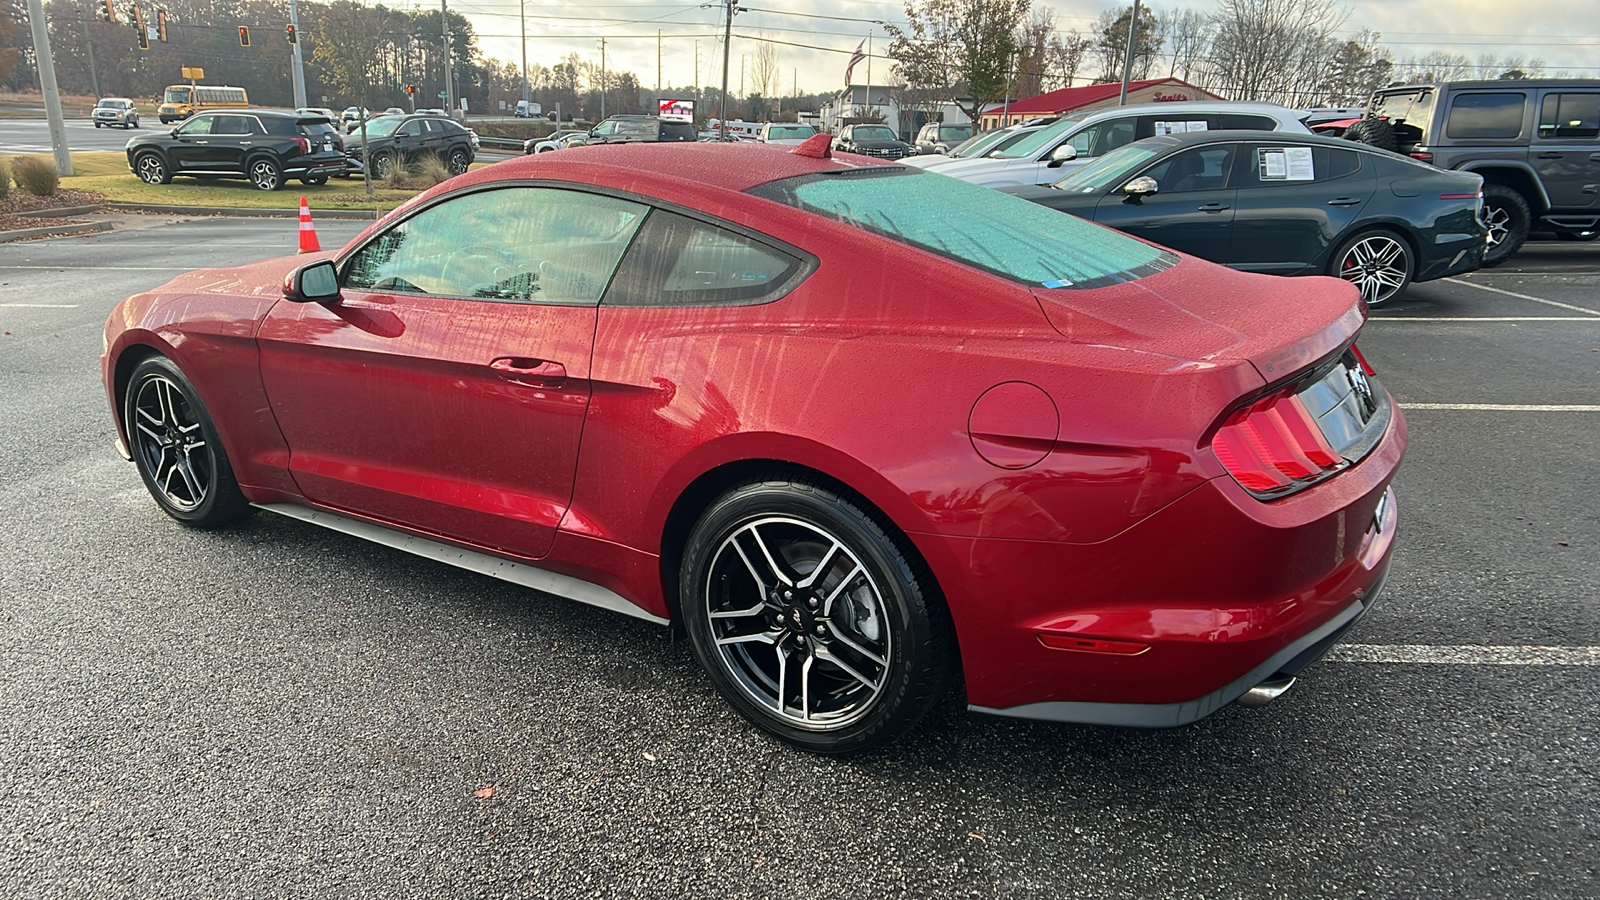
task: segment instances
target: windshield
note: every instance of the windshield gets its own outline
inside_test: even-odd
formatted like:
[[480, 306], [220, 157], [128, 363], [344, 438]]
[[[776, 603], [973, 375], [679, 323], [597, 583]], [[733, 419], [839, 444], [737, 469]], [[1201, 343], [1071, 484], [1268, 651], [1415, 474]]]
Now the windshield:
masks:
[[768, 140], [803, 139], [816, 135], [815, 129], [808, 125], [772, 125], [768, 131]]
[[948, 155], [953, 158], [965, 158], [984, 155], [988, 151], [1009, 137], [1014, 137], [1024, 132], [1013, 131], [1008, 129], [980, 134], [952, 149]]
[[189, 88], [168, 88], [165, 93], [164, 98], [164, 102], [171, 103], [187, 103], [189, 100]]
[[938, 131], [939, 139], [943, 141], [961, 141], [965, 140], [971, 136], [971, 125], [941, 125]]
[[1128, 145], [1113, 151], [1074, 171], [1049, 186], [1059, 190], [1083, 194], [1095, 192], [1119, 182], [1140, 165], [1157, 155], [1155, 151]]
[[122, 109], [130, 108], [131, 104], [130, 101], [124, 100], [102, 99], [97, 104], [97, 108]]
[[[1159, 248], [1021, 198], [931, 172], [899, 167], [877, 167], [786, 179], [759, 186], [750, 193], [831, 218], [1022, 283], [1050, 288], [1092, 287], [1132, 280], [1174, 265], [1177, 259]], [[938, 208], [942, 215], [929, 217], [928, 210]]]
[[993, 158], [1012, 159], [1032, 157], [1048, 146], [1052, 146], [1059, 138], [1077, 127], [1082, 121], [1081, 117], [1062, 119], [1055, 123], [1030, 133], [1024, 138], [988, 154]]
[[[386, 137], [394, 133], [401, 123], [406, 120], [399, 117], [384, 117], [367, 120], [365, 127], [367, 137]], [[360, 129], [356, 129], [358, 134]]]
[[1387, 118], [1396, 129], [1398, 137], [1405, 143], [1426, 143], [1434, 105], [1434, 93], [1431, 87], [1404, 93], [1392, 94], [1375, 94], [1368, 114], [1375, 118]]
[[896, 140], [894, 132], [887, 127], [881, 126], [856, 126], [852, 132], [851, 140], [859, 140], [890, 141]]

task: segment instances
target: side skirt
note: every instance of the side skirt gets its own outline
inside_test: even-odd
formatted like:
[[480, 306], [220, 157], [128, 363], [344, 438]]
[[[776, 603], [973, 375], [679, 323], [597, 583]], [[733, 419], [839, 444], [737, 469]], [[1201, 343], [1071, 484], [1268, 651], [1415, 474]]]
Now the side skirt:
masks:
[[670, 625], [669, 620], [655, 616], [610, 590], [590, 582], [472, 550], [397, 531], [369, 522], [290, 503], [252, 504], [264, 510], [314, 524], [443, 563], [542, 592], [626, 615], [660, 625]]

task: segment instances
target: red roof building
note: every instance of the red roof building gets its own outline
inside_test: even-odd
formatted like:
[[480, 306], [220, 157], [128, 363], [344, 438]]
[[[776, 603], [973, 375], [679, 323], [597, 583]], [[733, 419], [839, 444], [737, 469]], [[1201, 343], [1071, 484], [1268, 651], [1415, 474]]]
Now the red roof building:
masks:
[[[1119, 82], [1060, 89], [982, 111], [979, 128], [986, 131], [1034, 118], [1062, 115], [1076, 111], [1117, 105], [1121, 87]], [[1190, 100], [1220, 100], [1224, 98], [1175, 78], [1163, 78], [1129, 82], [1128, 103], [1163, 102], [1178, 102]]]

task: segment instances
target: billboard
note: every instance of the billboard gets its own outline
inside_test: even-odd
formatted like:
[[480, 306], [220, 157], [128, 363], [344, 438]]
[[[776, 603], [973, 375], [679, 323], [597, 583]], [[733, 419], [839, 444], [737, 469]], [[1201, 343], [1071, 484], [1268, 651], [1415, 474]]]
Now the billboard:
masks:
[[695, 104], [693, 100], [665, 99], [660, 99], [658, 116], [663, 120], [694, 122], [694, 108]]

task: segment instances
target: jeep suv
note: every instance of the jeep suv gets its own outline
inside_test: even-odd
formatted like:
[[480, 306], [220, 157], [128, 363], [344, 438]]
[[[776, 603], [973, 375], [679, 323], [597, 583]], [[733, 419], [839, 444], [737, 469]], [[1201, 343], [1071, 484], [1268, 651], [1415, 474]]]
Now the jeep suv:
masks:
[[1444, 168], [1475, 172], [1485, 179], [1484, 200], [1490, 243], [1483, 265], [1496, 266], [1514, 255], [1532, 230], [1550, 230], [1563, 239], [1590, 240], [1600, 232], [1600, 79], [1576, 80], [1506, 80], [1416, 84], [1384, 88], [1374, 92], [1365, 118], [1350, 125], [1345, 136]]
[[259, 190], [270, 191], [280, 189], [289, 178], [298, 178], [308, 185], [324, 184], [329, 176], [346, 170], [345, 154], [336, 128], [323, 114], [305, 115], [276, 111], [244, 109], [199, 113], [171, 130], [135, 137], [125, 146], [129, 169], [149, 184], [167, 184], [175, 175], [248, 179]]

